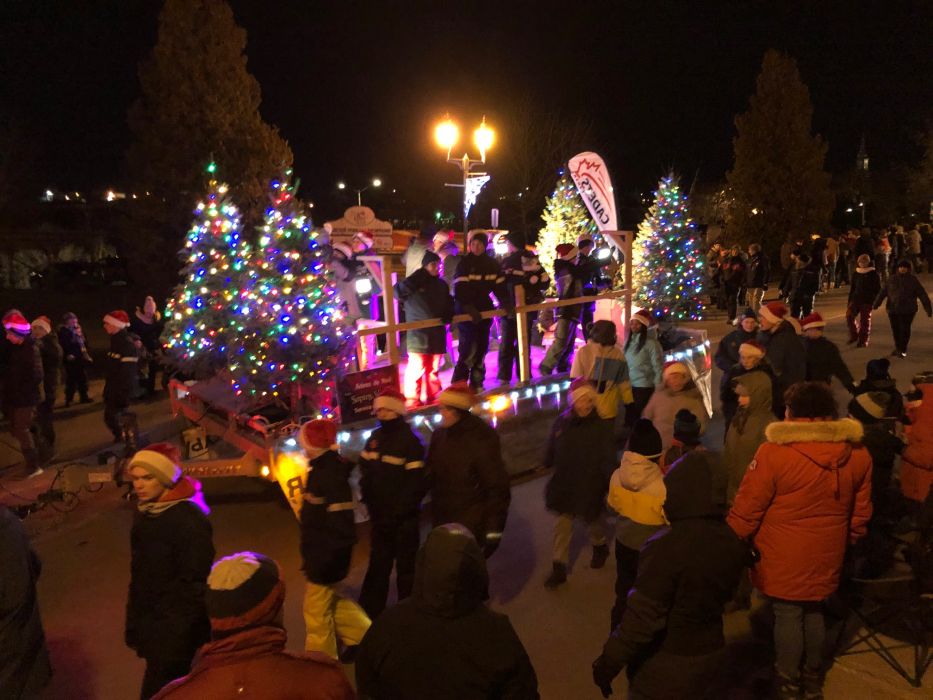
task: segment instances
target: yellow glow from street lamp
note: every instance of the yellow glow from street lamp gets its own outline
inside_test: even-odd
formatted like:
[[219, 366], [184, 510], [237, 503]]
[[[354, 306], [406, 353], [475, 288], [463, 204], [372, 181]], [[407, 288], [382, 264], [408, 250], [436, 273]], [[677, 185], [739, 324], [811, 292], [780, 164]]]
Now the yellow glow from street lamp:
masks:
[[377, 178], [373, 179], [372, 184], [375, 187], [381, 187], [382, 183], [381, 179]]
[[346, 188], [346, 184], [343, 182], [338, 182], [337, 184], [337, 188], [341, 190], [345, 189]]
[[440, 147], [449, 151], [455, 146], [459, 139], [459, 128], [449, 117], [435, 126], [434, 137], [436, 142]]
[[480, 126], [474, 132], [473, 136], [475, 145], [479, 150], [483, 159], [485, 160], [485, 153], [493, 146], [495, 139], [495, 134], [493, 130], [487, 126], [484, 118]]

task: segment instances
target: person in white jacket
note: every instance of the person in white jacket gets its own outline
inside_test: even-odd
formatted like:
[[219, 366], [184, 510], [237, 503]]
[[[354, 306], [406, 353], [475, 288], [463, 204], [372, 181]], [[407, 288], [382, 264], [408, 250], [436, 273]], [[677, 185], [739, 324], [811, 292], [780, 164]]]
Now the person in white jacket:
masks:
[[701, 434], [705, 432], [706, 425], [709, 417], [701, 394], [692, 379], [688, 367], [680, 361], [672, 361], [665, 364], [662, 372], [663, 386], [654, 393], [642, 413], [642, 417], [650, 419], [661, 436], [663, 451], [667, 451], [673, 442], [674, 423], [677, 412], [684, 408], [694, 414], [699, 421]]

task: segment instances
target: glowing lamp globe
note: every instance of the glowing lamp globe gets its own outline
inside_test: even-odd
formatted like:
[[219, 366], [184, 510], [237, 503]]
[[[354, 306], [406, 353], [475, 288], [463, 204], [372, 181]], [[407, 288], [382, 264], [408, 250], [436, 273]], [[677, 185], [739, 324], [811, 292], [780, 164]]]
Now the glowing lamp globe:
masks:
[[484, 118], [480, 126], [473, 133], [474, 143], [479, 150], [484, 161], [486, 152], [493, 146], [495, 139], [495, 133], [491, 128], [487, 126]]
[[450, 119], [448, 118], [436, 125], [434, 132], [434, 137], [436, 142], [440, 147], [449, 151], [455, 146], [459, 139], [459, 127]]

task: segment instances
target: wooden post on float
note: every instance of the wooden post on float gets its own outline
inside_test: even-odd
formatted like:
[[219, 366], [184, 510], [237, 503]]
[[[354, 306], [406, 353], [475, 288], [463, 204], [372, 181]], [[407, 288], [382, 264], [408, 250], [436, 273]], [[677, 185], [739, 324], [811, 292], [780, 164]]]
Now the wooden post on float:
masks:
[[[516, 311], [517, 337], [519, 365], [519, 378], [520, 382], [525, 383], [531, 380], [530, 355], [530, 341], [527, 322], [528, 312], [524, 311]], [[526, 305], [525, 291], [524, 286], [520, 284], [515, 286], [514, 290], [515, 294], [515, 305], [518, 310], [522, 308]], [[511, 374], [511, 367], [509, 371]]]

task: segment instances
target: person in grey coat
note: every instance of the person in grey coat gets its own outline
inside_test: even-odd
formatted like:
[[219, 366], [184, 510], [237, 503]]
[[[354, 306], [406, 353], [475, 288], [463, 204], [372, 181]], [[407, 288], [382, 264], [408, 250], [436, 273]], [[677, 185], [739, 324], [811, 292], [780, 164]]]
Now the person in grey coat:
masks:
[[772, 411], [772, 393], [771, 378], [765, 372], [749, 372], [736, 378], [734, 390], [738, 397], [738, 408], [729, 426], [725, 441], [723, 460], [728, 477], [727, 502], [732, 502], [744, 475], [758, 448], [765, 440], [765, 428], [776, 419]]

